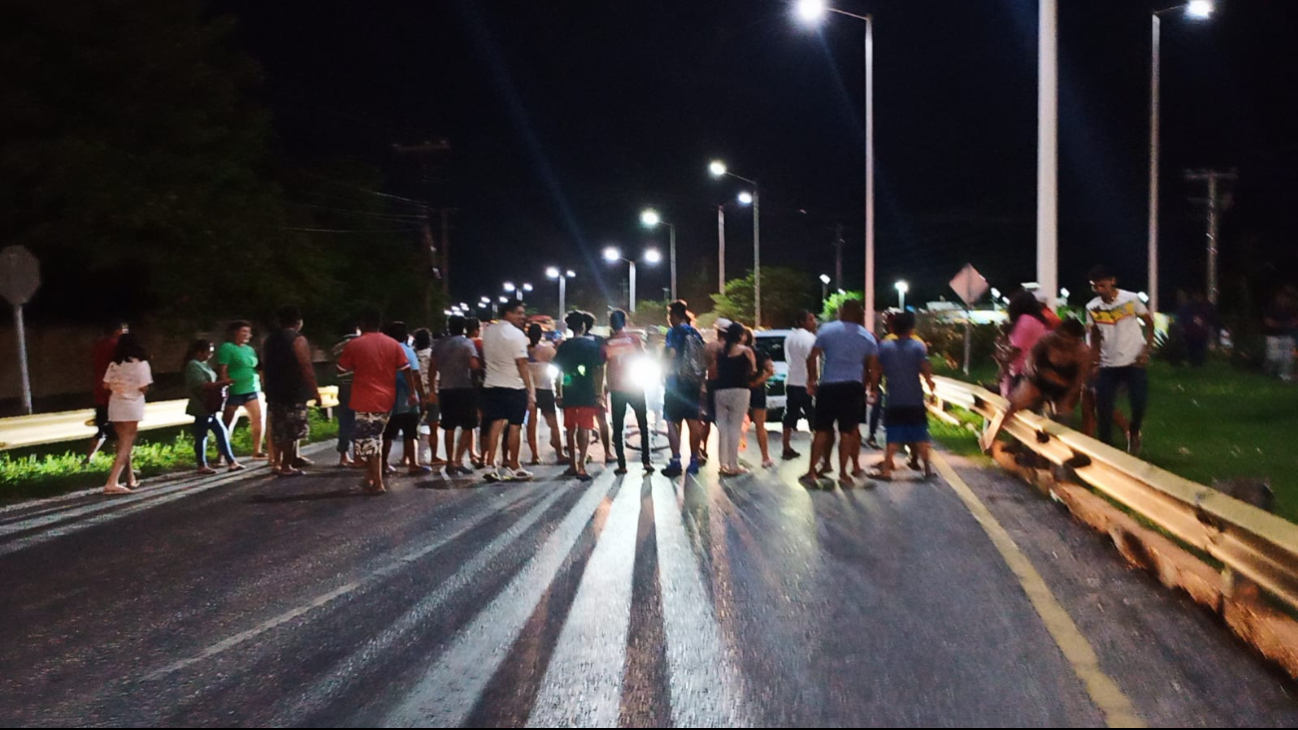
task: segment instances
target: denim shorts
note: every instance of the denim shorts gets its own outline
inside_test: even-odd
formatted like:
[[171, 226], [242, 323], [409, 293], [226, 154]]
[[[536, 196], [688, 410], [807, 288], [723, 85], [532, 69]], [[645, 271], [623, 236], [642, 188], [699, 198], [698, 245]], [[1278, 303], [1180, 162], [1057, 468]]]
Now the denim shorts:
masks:
[[245, 394], [232, 394], [228, 396], [227, 403], [227, 407], [237, 407], [245, 405], [249, 402], [259, 400], [259, 392], [253, 392]]

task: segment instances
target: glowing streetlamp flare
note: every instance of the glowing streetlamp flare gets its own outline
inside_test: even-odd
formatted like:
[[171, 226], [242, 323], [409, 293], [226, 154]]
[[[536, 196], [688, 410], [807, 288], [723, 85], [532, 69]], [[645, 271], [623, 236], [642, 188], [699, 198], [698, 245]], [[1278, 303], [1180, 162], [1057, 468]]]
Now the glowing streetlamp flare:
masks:
[[546, 274], [547, 278], [554, 279], [558, 279], [560, 276], [560, 270], [556, 267], [547, 267]]
[[641, 215], [641, 220], [643, 225], [649, 228], [653, 228], [659, 225], [662, 221], [660, 214], [655, 209], [645, 209]]
[[1209, 19], [1215, 10], [1215, 4], [1210, 0], [1194, 0], [1188, 4], [1186, 9], [1187, 15], [1193, 18], [1200, 19]]
[[796, 6], [796, 11], [799, 17], [806, 22], [813, 23], [823, 18], [826, 12], [826, 5], [824, 0], [800, 0]]
[[645, 251], [644, 256], [645, 261], [650, 264], [659, 264], [662, 260], [662, 254], [656, 249], [651, 248]]
[[727, 174], [728, 167], [722, 162], [718, 160], [710, 162], [709, 171], [713, 177], [721, 177]]
[[603, 257], [608, 263], [613, 263], [622, 258], [621, 253], [618, 248], [610, 246], [603, 250]]
[[751, 192], [745, 191], [738, 194], [738, 201], [742, 204], [747, 205], [751, 205], [753, 202], [753, 196]]
[[830, 284], [831, 278], [827, 275], [823, 273], [820, 277], [821, 282], [826, 285]]

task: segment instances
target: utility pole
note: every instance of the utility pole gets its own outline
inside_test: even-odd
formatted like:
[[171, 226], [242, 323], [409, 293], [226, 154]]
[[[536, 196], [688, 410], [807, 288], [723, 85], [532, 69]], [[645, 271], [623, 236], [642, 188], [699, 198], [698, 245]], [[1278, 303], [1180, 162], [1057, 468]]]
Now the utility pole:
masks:
[[1198, 199], [1206, 203], [1207, 215], [1207, 295], [1211, 304], [1218, 305], [1220, 296], [1219, 259], [1220, 244], [1219, 235], [1220, 212], [1229, 207], [1229, 196], [1223, 190], [1222, 182], [1233, 182], [1238, 180], [1237, 171], [1224, 172], [1209, 170], [1186, 171], [1186, 180], [1207, 182], [1207, 200]]
[[[447, 140], [441, 139], [436, 141], [425, 141], [412, 145], [392, 144], [392, 151], [399, 156], [411, 156], [417, 160], [420, 182], [424, 188], [422, 192], [426, 200], [424, 222], [421, 243], [426, 249], [430, 258], [430, 267], [431, 277], [441, 278], [441, 286], [445, 295], [449, 298], [449, 258], [448, 235], [449, 231], [448, 210], [445, 206], [440, 206], [441, 251], [432, 230], [432, 223], [427, 217], [430, 208], [435, 207], [433, 184], [430, 174], [429, 160], [431, 156], [449, 152], [451, 148]], [[432, 291], [434, 285], [430, 278], [425, 284], [425, 308], [427, 316], [432, 317]]]
[[832, 245], [835, 250], [835, 281], [834, 285], [836, 289], [841, 289], [845, 288], [843, 284], [843, 248], [845, 244], [843, 237], [844, 226], [841, 224], [835, 224], [835, 239]]

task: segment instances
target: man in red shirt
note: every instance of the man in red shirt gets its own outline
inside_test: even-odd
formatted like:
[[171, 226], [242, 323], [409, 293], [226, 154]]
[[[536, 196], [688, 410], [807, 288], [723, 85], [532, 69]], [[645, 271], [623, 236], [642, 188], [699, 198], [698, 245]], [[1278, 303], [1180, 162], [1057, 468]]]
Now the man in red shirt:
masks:
[[119, 337], [129, 331], [128, 324], [119, 320], [114, 320], [105, 329], [102, 336], [94, 344], [92, 350], [92, 389], [94, 401], [96, 434], [92, 439], [84, 462], [87, 466], [109, 437], [116, 436], [113, 427], [108, 418], [108, 407], [111, 391], [104, 386], [103, 380], [109, 365], [113, 360]]
[[398, 374], [406, 378], [409, 405], [419, 405], [419, 397], [407, 354], [400, 344], [379, 332], [382, 320], [379, 311], [367, 311], [360, 319], [362, 335], [347, 343], [338, 359], [337, 365], [339, 372], [352, 372], [352, 390], [350, 404], [356, 419], [353, 443], [357, 459], [365, 462], [368, 473], [364, 488], [366, 494], [382, 494], [386, 492], [383, 480], [382, 438], [390, 415], [396, 404]]

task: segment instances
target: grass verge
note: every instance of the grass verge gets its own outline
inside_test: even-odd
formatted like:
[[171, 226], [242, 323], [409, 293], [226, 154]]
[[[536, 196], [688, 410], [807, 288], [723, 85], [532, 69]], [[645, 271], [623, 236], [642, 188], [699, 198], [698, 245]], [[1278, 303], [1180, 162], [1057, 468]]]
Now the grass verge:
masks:
[[[84, 444], [78, 442], [74, 451], [65, 444], [13, 451], [0, 455], [0, 502], [10, 502], [51, 496], [103, 485], [113, 462], [113, 442], [109, 442], [89, 465], [83, 466]], [[171, 472], [195, 469], [194, 443], [187, 427], [144, 432], [133, 450], [134, 467], [146, 478]], [[310, 413], [310, 443], [337, 438], [338, 425], [313, 409]], [[242, 458], [252, 454], [251, 434], [246, 424], [236, 428], [231, 442], [237, 455]], [[209, 438], [208, 453], [210, 463], [216, 463], [217, 456], [214, 439]]]

